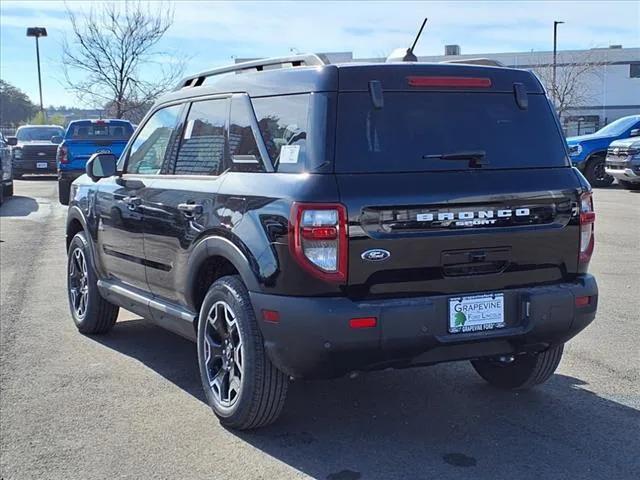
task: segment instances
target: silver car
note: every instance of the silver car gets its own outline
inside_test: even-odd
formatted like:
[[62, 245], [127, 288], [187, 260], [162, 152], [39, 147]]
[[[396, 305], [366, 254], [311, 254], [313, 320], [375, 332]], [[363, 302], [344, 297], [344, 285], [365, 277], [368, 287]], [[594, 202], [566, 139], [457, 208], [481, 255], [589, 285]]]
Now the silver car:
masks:
[[640, 189], [640, 136], [633, 136], [626, 139], [617, 140], [611, 143], [608, 149], [606, 158], [605, 169], [606, 173], [614, 177], [622, 187], [633, 190]]
[[0, 180], [1, 186], [0, 201], [5, 198], [13, 195], [13, 178], [12, 171], [11, 150], [4, 136], [0, 131]]

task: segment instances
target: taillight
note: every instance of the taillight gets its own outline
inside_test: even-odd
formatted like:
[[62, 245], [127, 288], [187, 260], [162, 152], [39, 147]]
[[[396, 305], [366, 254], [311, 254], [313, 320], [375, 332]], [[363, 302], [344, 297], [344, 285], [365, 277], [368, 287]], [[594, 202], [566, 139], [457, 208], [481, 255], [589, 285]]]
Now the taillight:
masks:
[[347, 221], [346, 208], [340, 204], [294, 203], [292, 207], [290, 236], [289, 243], [292, 254], [301, 266], [315, 276], [324, 280], [336, 282], [342, 282], [346, 280], [347, 274]]
[[438, 87], [461, 88], [491, 88], [492, 83], [490, 78], [482, 77], [464, 77], [442, 76], [410, 76], [406, 78], [410, 87]]
[[579, 262], [585, 264], [589, 262], [593, 253], [595, 244], [594, 231], [595, 213], [593, 207], [592, 193], [588, 192], [580, 196], [580, 210], [579, 214], [580, 232], [580, 247]]
[[68, 163], [68, 154], [67, 147], [63, 146], [59, 146], [57, 151], [57, 155], [59, 163], [64, 164]]

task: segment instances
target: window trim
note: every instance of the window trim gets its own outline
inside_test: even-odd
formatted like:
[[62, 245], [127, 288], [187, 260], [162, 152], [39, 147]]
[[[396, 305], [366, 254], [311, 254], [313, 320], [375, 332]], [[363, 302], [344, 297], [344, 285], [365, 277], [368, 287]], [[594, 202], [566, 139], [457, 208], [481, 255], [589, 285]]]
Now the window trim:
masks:
[[[274, 173], [275, 171], [272, 160], [269, 155], [261, 133], [259, 129], [257, 118], [250, 98], [247, 93], [237, 93], [232, 95], [232, 98], [230, 103], [229, 120], [231, 116], [231, 108], [233, 100], [237, 99], [244, 104], [250, 114], [249, 117], [250, 124], [257, 147], [261, 157], [261, 161], [265, 169], [265, 173]], [[237, 172], [240, 173], [260, 173], [258, 172]]]

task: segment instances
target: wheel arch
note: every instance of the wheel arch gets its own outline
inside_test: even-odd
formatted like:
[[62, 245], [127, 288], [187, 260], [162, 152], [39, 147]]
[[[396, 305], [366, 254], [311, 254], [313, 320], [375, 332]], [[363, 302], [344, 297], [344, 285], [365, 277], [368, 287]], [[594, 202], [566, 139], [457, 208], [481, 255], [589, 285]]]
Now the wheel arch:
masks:
[[66, 246], [67, 251], [72, 240], [75, 235], [81, 231], [83, 231], [88, 234], [87, 224], [81, 211], [76, 207], [69, 207], [66, 225], [66, 234], [65, 236]]

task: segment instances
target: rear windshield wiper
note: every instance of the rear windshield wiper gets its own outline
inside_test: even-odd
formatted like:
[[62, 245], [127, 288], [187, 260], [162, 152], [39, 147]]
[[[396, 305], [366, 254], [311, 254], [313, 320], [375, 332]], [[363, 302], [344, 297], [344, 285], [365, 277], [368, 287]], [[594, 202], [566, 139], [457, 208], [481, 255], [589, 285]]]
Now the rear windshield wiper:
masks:
[[456, 161], [463, 160], [469, 161], [469, 167], [481, 167], [489, 164], [489, 162], [485, 158], [487, 153], [483, 150], [473, 150], [471, 151], [462, 151], [450, 153], [435, 154], [423, 155], [422, 159], [435, 159]]

